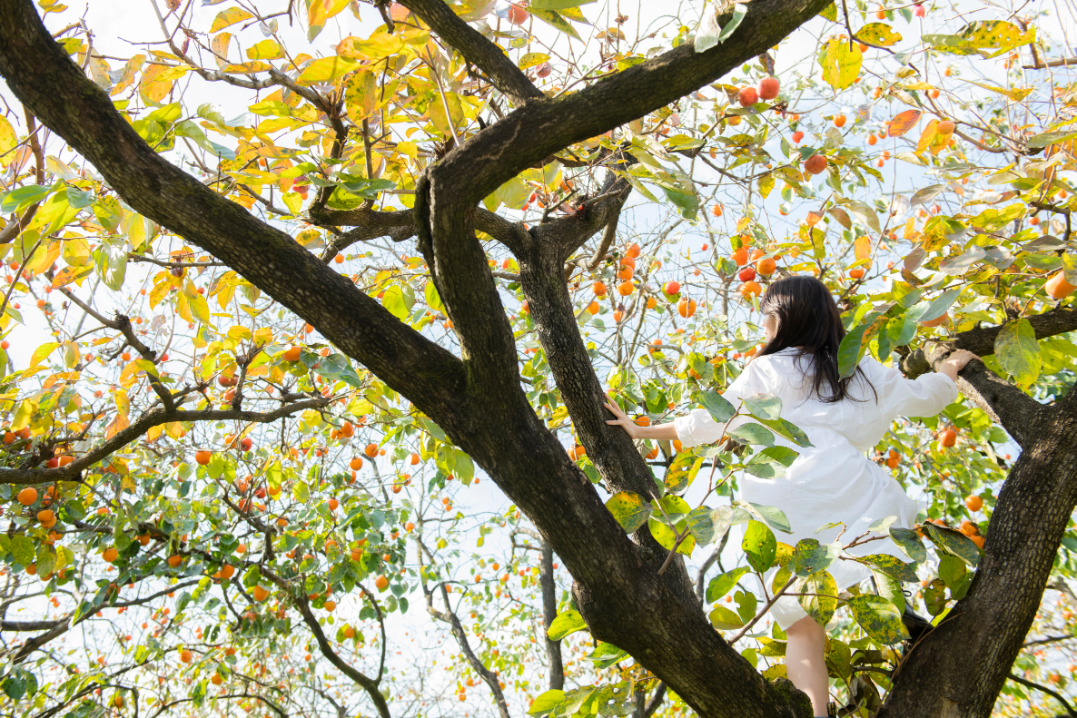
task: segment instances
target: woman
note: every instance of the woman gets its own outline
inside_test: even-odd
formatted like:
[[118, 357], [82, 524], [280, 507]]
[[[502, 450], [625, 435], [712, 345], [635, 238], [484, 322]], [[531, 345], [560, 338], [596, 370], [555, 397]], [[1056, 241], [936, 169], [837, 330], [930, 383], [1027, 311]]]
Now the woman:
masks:
[[[894, 527], [912, 528], [921, 505], [909, 498], [892, 475], [866, 457], [898, 416], [934, 416], [957, 398], [956, 375], [975, 355], [962, 349], [951, 354], [937, 373], [928, 373], [912, 381], [868, 356], [850, 377], [839, 377], [837, 352], [845, 333], [836, 304], [825, 285], [814, 277], [794, 276], [771, 283], [760, 303], [767, 343], [723, 395], [736, 407], [743, 399], [758, 394], [773, 394], [782, 400], [781, 416], [805, 431], [812, 445], [806, 449], [777, 438], [800, 453], [782, 478], [764, 479], [742, 474], [737, 481], [744, 501], [782, 509], [793, 531], [781, 540], [792, 545], [807, 537], [827, 544], [841, 535], [844, 543], [867, 532], [873, 522], [895, 515]], [[816, 715], [827, 715], [828, 683], [824, 654], [824, 628], [809, 617], [794, 596], [781, 596], [770, 611], [787, 636], [786, 663], [788, 678], [811, 699]], [[699, 408], [667, 424], [638, 427], [611, 401], [605, 405], [617, 418], [606, 423], [623, 427], [633, 438], [680, 440], [685, 447], [717, 441], [729, 430], [749, 420], [739, 417], [725, 424], [715, 422], [708, 412]], [[869, 568], [855, 561], [839, 560], [827, 567], [839, 587], [851, 587], [872, 576]], [[905, 558], [900, 549], [888, 538], [859, 545], [846, 552], [853, 555], [886, 554]], [[844, 525], [817, 532], [819, 528], [834, 521]], [[775, 569], [763, 578], [769, 583]]]

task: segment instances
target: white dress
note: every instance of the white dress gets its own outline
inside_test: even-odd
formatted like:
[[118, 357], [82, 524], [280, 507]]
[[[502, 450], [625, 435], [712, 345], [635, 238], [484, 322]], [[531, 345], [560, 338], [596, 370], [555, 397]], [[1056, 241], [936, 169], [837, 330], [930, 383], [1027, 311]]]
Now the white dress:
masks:
[[[833, 542], [843, 528], [838, 526], [815, 533], [818, 528], [840, 520], [847, 528], [840, 538], [843, 544], [867, 532], [871, 523], [889, 516], [898, 517], [891, 527], [910, 528], [924, 503], [911, 500], [890, 473], [864, 455], [882, 439], [895, 419], [902, 416], [933, 417], [958, 398], [956, 383], [942, 373], [928, 373], [912, 381], [868, 355], [859, 365], [873, 387], [869, 387], [857, 373], [849, 385], [849, 396], [838, 403], [823, 403], [812, 391], [812, 384], [804, 371], [811, 371], [812, 357], [799, 355], [799, 350], [789, 349], [753, 359], [722, 395], [735, 406], [755, 394], [774, 394], [782, 400], [781, 416], [805, 431], [813, 447], [803, 449], [777, 435], [775, 443], [795, 449], [799, 454], [782, 478], [764, 479], [741, 473], [737, 480], [742, 500], [783, 510], [793, 533], [775, 532], [778, 541], [795, 546], [800, 539], [816, 539], [822, 544]], [[717, 441], [728, 425], [716, 422], [705, 409], [697, 409], [674, 420], [679, 439], [685, 447]], [[870, 568], [855, 561], [837, 560], [827, 568], [840, 588], [851, 586], [871, 576]], [[771, 610], [783, 630], [807, 615], [793, 597], [782, 597]], [[906, 561], [910, 560], [890, 538], [857, 546], [847, 552], [853, 555], [888, 554]], [[749, 420], [739, 417], [728, 423], [729, 430]], [[769, 587], [775, 568], [764, 577]]]

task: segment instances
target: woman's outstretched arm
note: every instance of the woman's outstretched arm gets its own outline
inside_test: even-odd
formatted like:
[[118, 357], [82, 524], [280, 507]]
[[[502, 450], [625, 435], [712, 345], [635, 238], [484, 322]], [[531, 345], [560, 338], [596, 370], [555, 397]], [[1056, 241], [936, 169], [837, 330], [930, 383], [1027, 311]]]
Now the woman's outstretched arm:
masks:
[[647, 426], [639, 426], [625, 414], [607, 393], [608, 402], [603, 405], [618, 418], [614, 420], [607, 420], [607, 425], [619, 425], [629, 434], [632, 439], [679, 440], [678, 434], [674, 423], [669, 423]]

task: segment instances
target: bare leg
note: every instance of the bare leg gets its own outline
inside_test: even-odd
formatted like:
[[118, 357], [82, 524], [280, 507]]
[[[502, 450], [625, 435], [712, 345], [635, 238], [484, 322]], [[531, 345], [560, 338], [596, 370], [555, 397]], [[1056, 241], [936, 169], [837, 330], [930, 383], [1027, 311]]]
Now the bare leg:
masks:
[[808, 696], [812, 703], [815, 716], [826, 716], [829, 696], [827, 671], [825, 663], [825, 631], [813, 618], [803, 618], [786, 630], [787, 637], [786, 660], [787, 675], [794, 685]]

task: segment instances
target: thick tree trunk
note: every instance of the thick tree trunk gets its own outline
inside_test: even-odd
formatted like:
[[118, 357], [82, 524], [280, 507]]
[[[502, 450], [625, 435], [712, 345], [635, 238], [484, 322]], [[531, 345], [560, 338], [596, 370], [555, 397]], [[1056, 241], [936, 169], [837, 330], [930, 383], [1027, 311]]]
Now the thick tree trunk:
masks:
[[950, 614], [907, 655], [894, 676], [894, 683], [878, 718], [987, 718], [1032, 625], [1064, 533], [1077, 503], [1077, 398], [1071, 394], [1056, 407], [1043, 407], [1029, 433], [1037, 438], [1021, 455], [1004, 483], [993, 514], [978, 571], [966, 597], [951, 608]]

